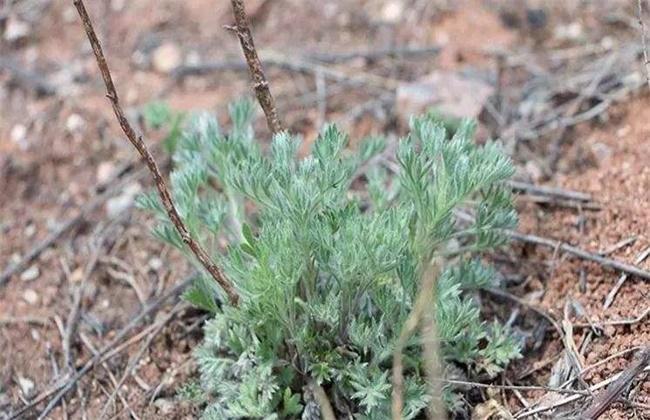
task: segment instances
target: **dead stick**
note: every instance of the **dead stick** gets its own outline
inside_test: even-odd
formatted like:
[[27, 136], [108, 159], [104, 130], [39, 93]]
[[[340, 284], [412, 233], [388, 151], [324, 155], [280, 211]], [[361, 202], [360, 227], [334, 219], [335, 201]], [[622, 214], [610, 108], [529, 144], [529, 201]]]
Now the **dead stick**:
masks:
[[232, 7], [235, 20], [235, 27], [227, 27], [236, 34], [240, 41], [241, 46], [249, 68], [250, 74], [254, 84], [255, 93], [266, 117], [268, 127], [274, 135], [284, 129], [278, 115], [273, 96], [270, 91], [269, 84], [264, 74], [261, 62], [257, 54], [244, 5], [243, 0], [231, 0]]
[[201, 264], [211, 275], [217, 283], [221, 286], [233, 305], [238, 305], [239, 297], [232, 284], [217, 265], [212, 262], [210, 257], [200, 244], [192, 238], [176, 209], [170, 193], [153, 156], [144, 142], [141, 136], [137, 134], [126, 117], [119, 103], [118, 95], [105, 57], [89, 16], [82, 0], [74, 0], [73, 2], [78, 12], [96, 58], [97, 64], [103, 78], [107, 92], [107, 96], [110, 101], [116, 117], [125, 135], [144, 160], [155, 181], [161, 200], [169, 218], [176, 228], [183, 241], [191, 250]]
[[612, 403], [616, 401], [621, 394], [629, 385], [650, 363], [650, 346], [647, 347], [641, 351], [638, 359], [627, 369], [608, 387], [597, 395], [589, 408], [581, 415], [580, 419], [587, 420], [594, 420], [600, 417]]
[[511, 180], [506, 182], [506, 185], [515, 190], [525, 192], [530, 194], [554, 197], [577, 201], [591, 201], [592, 199], [591, 195], [587, 193], [577, 191], [567, 190], [560, 188], [535, 185], [519, 181]]
[[[431, 309], [430, 304], [436, 300], [435, 289], [439, 274], [441, 263], [436, 259], [423, 273], [420, 283], [418, 296], [409, 315], [402, 328], [393, 353], [391, 408], [391, 419], [396, 420], [401, 419], [404, 406], [404, 399], [403, 352], [407, 346], [408, 340], [416, 331], [419, 324], [425, 330], [423, 335], [429, 342], [424, 351], [433, 352], [428, 354], [426, 363], [427, 379], [441, 377], [440, 373], [437, 331], [433, 316], [426, 316], [426, 311]], [[432, 400], [429, 404], [429, 418], [436, 420], [444, 418], [444, 412], [441, 408], [440, 391], [438, 382], [432, 381], [431, 386], [431, 396]], [[427, 322], [427, 325], [423, 325], [423, 321]]]
[[157, 311], [166, 301], [179, 295], [192, 283], [194, 277], [190, 277], [177, 285], [173, 286], [169, 291], [146, 307], [116, 334], [114, 338], [100, 350], [69, 378], [56, 385], [51, 389], [47, 391], [16, 412], [11, 414], [9, 420], [19, 419], [23, 414], [42, 402], [52, 395], [56, 393], [58, 394], [49, 401], [48, 406], [44, 412], [45, 417], [56, 405], [65, 394], [69, 391], [72, 386], [95, 366], [102, 361], [110, 357], [109, 352], [116, 346], [136, 327], [146, 318]]
[[650, 272], [647, 271], [633, 265], [622, 262], [599, 255], [555, 240], [534, 235], [523, 234], [509, 229], [506, 234], [513, 239], [520, 241], [548, 247], [572, 254], [584, 259], [598, 263], [606, 267], [612, 268], [650, 281]]
[[645, 24], [643, 18], [643, 11], [642, 0], [637, 0], [638, 12], [638, 20], [641, 32], [642, 47], [643, 55], [644, 65], [646, 72], [646, 80], [650, 88], [650, 62], [648, 54], [647, 41], [647, 36]]
[[18, 262], [7, 267], [0, 275], [0, 287], [9, 281], [12, 276], [25, 268], [28, 264], [34, 260], [45, 250], [58, 241], [60, 237], [82, 221], [93, 211], [102, 204], [104, 200], [120, 189], [120, 184], [116, 182], [119, 177], [131, 170], [132, 163], [129, 163], [123, 167], [109, 180], [109, 184], [113, 184], [110, 188], [105, 189], [108, 184], [100, 184], [95, 187], [95, 193], [99, 194], [96, 198], [82, 206], [77, 215], [64, 223], [62, 225], [34, 247]]
[[[624, 273], [619, 278], [614, 286], [610, 291], [607, 296], [602, 307], [607, 310], [613, 303], [619, 291], [628, 278], [628, 274]], [[648, 247], [638, 255], [634, 262], [636, 264], [641, 264], [650, 254], [650, 247]]]

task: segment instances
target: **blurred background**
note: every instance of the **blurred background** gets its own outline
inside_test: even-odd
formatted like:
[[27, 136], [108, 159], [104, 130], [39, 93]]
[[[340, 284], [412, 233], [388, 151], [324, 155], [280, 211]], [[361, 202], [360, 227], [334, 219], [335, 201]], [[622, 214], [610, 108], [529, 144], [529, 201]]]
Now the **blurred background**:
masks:
[[[648, 245], [650, 177], [647, 159], [650, 114], [636, 1], [419, 0], [247, 0], [246, 4], [257, 46], [283, 122], [310, 145], [325, 122], [335, 122], [351, 135], [352, 145], [363, 136], [382, 134], [393, 140], [407, 132], [409, 115], [433, 109], [452, 126], [461, 116], [479, 119], [478, 141], [499, 137], [517, 164], [517, 180], [527, 185], [557, 186], [586, 193], [580, 200], [552, 200], [525, 190], [518, 201], [522, 231], [552, 237], [600, 252], [629, 239], [610, 255], [630, 262]], [[66, 364], [87, 360], [151, 302], [185, 279], [191, 271], [181, 257], [149, 236], [149, 216], [132, 209], [136, 195], [151, 187], [150, 179], [114, 120], [95, 61], [71, 1], [7, 0], [0, 2], [0, 413], [16, 413], [52, 390], [70, 371]], [[227, 104], [251, 93], [248, 72], [236, 37], [224, 27], [233, 23], [229, 2], [222, 0], [106, 0], [87, 3], [125, 109], [168, 171], [168, 147], [186, 112], [207, 109], [227, 125]], [[168, 304], [139, 328], [141, 338], [119, 344], [120, 351], [81, 379], [82, 385], [50, 414], [55, 418], [98, 418], [101, 412], [108, 418], [192, 418], [197, 411], [189, 399], [179, 405], [174, 398], [195, 372], [190, 351], [201, 336], [201, 312]], [[648, 305], [648, 282], [630, 280], [606, 310], [602, 304], [617, 276], [591, 263], [572, 261], [547, 250], [522, 245], [495, 257], [512, 280], [512, 292], [562, 318], [567, 306], [584, 308], [579, 320], [635, 319]], [[587, 363], [650, 341], [647, 321], [609, 327], [607, 340], [579, 342]], [[532, 383], [548, 384], [560, 343], [538, 337], [531, 321], [529, 351], [519, 372]], [[641, 384], [633, 403], [615, 405], [610, 417], [648, 414], [648, 385]], [[624, 356], [588, 373], [587, 382], [603, 380], [627, 364]], [[515, 413], [534, 393], [517, 396], [503, 393], [498, 400]], [[269, 135], [260, 111], [256, 123], [258, 138], [265, 142]], [[68, 323], [77, 316], [79, 339], [70, 344]], [[499, 302], [493, 302], [494, 312], [503, 315]], [[493, 398], [481, 393], [477, 402]]]

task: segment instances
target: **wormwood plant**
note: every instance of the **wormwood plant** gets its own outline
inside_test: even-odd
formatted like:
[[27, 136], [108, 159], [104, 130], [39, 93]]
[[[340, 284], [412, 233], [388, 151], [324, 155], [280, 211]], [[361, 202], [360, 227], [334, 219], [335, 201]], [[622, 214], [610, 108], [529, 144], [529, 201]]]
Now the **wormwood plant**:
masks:
[[[478, 147], [472, 142], [474, 123], [464, 120], [451, 138], [431, 115], [412, 120], [410, 135], [400, 141], [396, 154], [400, 172], [393, 175], [373, 158], [385, 149], [385, 140], [376, 136], [363, 141], [354, 153], [349, 149], [347, 137], [331, 124], [324, 129], [306, 157], [298, 157], [300, 140], [288, 134], [277, 134], [265, 153], [250, 127], [253, 111], [249, 101], [231, 106], [232, 129], [225, 133], [213, 118], [203, 114], [192, 118], [176, 146], [171, 184], [178, 209], [193, 237], [199, 239], [212, 253], [242, 297], [237, 307], [227, 304], [222, 292], [208, 276], [200, 277], [184, 297], [213, 314], [205, 327], [205, 341], [196, 351], [202, 389], [207, 403], [205, 419], [256, 418], [319, 418], [319, 409], [308, 383], [321, 384], [338, 415], [364, 419], [390, 419], [391, 361], [396, 342], [414, 303], [422, 273], [433, 257], [445, 259], [445, 267], [437, 280], [436, 301], [429, 304], [437, 322], [442, 360], [448, 365], [462, 366], [472, 375], [494, 375], [520, 353], [504, 326], [482, 322], [474, 291], [495, 283], [497, 275], [477, 259], [480, 252], [502, 245], [506, 241], [500, 230], [515, 226], [516, 220], [509, 193], [500, 184], [512, 174], [512, 165], [495, 142]], [[419, 335], [414, 335], [404, 349], [405, 392], [403, 418], [422, 418], [429, 399]], [[140, 205], [158, 214], [160, 221], [154, 235], [186, 252], [182, 241], [168, 220], [156, 194], [142, 196]], [[472, 212], [474, 223], [461, 225], [456, 222], [456, 210]], [[453, 409], [454, 393], [446, 387], [445, 399]]]

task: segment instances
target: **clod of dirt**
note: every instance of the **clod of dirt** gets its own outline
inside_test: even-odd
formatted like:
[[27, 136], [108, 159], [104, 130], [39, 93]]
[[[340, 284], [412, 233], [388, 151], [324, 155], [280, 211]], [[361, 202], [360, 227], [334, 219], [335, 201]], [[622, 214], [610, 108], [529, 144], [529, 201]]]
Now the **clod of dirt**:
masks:
[[169, 415], [174, 412], [174, 408], [175, 404], [174, 402], [167, 399], [161, 399], [163, 398], [155, 400], [154, 404], [158, 409], [160, 414], [165, 415]]

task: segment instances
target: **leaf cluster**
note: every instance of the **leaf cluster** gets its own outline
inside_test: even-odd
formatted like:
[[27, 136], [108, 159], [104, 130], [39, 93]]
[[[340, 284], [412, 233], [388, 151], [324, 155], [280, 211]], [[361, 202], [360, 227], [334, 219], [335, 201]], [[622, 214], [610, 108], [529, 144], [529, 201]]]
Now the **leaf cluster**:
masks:
[[[305, 157], [300, 155], [300, 139], [285, 133], [276, 135], [265, 152], [252, 131], [253, 105], [245, 101], [230, 106], [232, 128], [226, 133], [209, 114], [193, 116], [175, 149], [171, 185], [178, 208], [191, 233], [207, 247], [235, 285], [242, 299], [238, 307], [229, 306], [217, 286], [206, 277], [200, 277], [185, 298], [214, 315], [205, 325], [205, 341], [196, 351], [202, 386], [210, 401], [203, 417], [210, 419], [243, 418], [312, 418], [315, 403], [306, 386], [311, 379], [324, 386], [337, 412], [360, 419], [389, 419], [391, 358], [398, 336], [416, 298], [421, 275], [432, 258], [443, 258], [446, 263], [430, 306], [437, 322], [443, 361], [465, 367], [469, 372], [495, 375], [520, 353], [505, 326], [483, 322], [475, 294], [480, 287], [493, 286], [499, 276], [479, 260], [480, 252], [505, 244], [503, 230], [517, 224], [509, 193], [501, 184], [514, 172], [510, 161], [494, 141], [479, 147], [473, 143], [474, 123], [461, 121], [452, 137], [432, 115], [412, 119], [410, 134], [399, 142], [395, 158], [400, 168], [396, 175], [377, 158], [387, 147], [384, 138], [367, 138], [353, 151], [346, 136], [333, 125], [326, 126]], [[419, 335], [409, 341], [405, 350], [405, 419], [422, 417], [429, 399]], [[138, 203], [158, 215], [160, 221], [154, 235], [186, 252], [155, 195], [145, 195]], [[474, 222], [460, 225], [455, 214], [460, 210], [472, 212]]]

